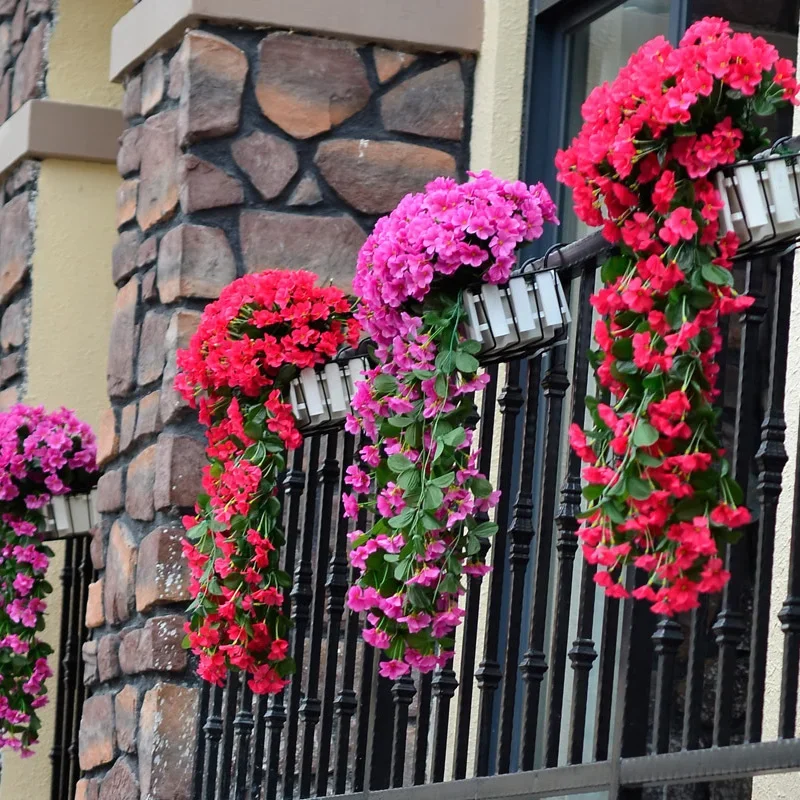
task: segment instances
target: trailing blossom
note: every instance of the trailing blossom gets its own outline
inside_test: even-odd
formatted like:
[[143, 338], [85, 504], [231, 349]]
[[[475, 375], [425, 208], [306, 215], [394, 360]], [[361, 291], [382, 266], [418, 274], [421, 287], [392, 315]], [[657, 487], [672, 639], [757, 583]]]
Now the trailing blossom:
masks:
[[586, 398], [594, 427], [585, 433], [576, 425], [570, 429], [571, 446], [587, 465], [583, 472], [588, 508], [580, 532], [586, 559], [602, 568], [594, 578], [612, 597], [628, 596], [620, 581], [620, 568], [630, 563], [648, 573], [649, 580], [632, 594], [651, 603], [653, 612], [669, 615], [696, 608], [700, 593], [720, 592], [729, 578], [720, 550], [750, 518], [716, 435], [717, 356], [723, 346], [719, 317], [747, 310], [753, 299], [735, 293], [731, 268], [739, 243], [734, 233], [720, 235], [718, 216], [723, 203], [709, 173], [759, 150], [766, 143], [758, 120], [798, 97], [793, 65], [762, 38], [734, 32], [722, 18], [706, 18], [691, 26], [676, 49], [661, 36], [641, 46], [613, 82], [596, 88], [583, 105], [584, 126], [569, 148], [557, 154], [558, 179], [572, 189], [576, 213], [586, 224], [598, 226], [619, 251], [601, 267], [602, 287], [591, 299], [599, 317], [594, 331], [598, 349], [592, 354], [601, 398]]

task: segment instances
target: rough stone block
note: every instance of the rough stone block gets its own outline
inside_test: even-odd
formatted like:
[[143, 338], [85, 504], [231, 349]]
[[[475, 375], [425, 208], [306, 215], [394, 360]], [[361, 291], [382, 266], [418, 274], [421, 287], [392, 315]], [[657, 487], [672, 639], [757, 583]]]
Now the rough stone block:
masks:
[[322, 201], [322, 194], [318, 183], [315, 177], [310, 173], [303, 176], [292, 193], [287, 203], [291, 207], [316, 205]]
[[139, 276], [135, 276], [118, 291], [114, 309], [109, 344], [109, 353], [107, 379], [108, 392], [111, 397], [118, 397], [130, 391], [134, 385], [134, 362], [138, 336], [137, 335], [136, 312], [139, 290]]
[[194, 687], [187, 687], [164, 683], [158, 683], [146, 693], [141, 709], [138, 739], [138, 753], [143, 796], [152, 800], [191, 800], [197, 735], [199, 722], [199, 690]]
[[104, 601], [104, 578], [99, 578], [98, 580], [89, 584], [88, 591], [87, 606], [85, 618], [85, 624], [87, 628], [91, 629], [99, 627], [105, 624]]
[[123, 181], [117, 192], [117, 227], [120, 228], [135, 219], [136, 215], [140, 180], [135, 178]]
[[391, 50], [376, 46], [373, 49], [373, 53], [378, 79], [380, 83], [386, 83], [417, 60], [417, 56], [399, 51]]
[[142, 279], [142, 301], [146, 304], [157, 304], [160, 300], [157, 287], [157, 275], [156, 268], [154, 267], [146, 272]]
[[152, 520], [154, 516], [154, 504], [153, 499], [157, 445], [151, 445], [134, 458], [128, 467], [127, 476], [126, 501], [125, 505], [127, 513], [134, 519], [146, 521]]
[[120, 234], [112, 252], [112, 279], [115, 284], [127, 279], [135, 272], [137, 267], [136, 260], [141, 241], [141, 234], [136, 230], [126, 230]]
[[294, 148], [291, 143], [276, 136], [256, 131], [248, 136], [237, 140], [232, 146], [233, 159], [245, 173], [264, 199], [273, 199], [281, 193], [298, 170], [298, 159]]
[[140, 796], [139, 784], [134, 767], [127, 759], [119, 759], [101, 781], [98, 800], [139, 800]]
[[154, 487], [154, 502], [157, 510], [173, 507], [192, 508], [195, 504], [198, 492], [201, 487], [201, 475], [203, 466], [207, 463], [204, 443], [200, 440], [185, 436], [175, 436], [161, 433], [158, 440], [158, 446]]
[[97, 653], [97, 660], [98, 674], [100, 682], [112, 680], [120, 675], [119, 651], [120, 643], [120, 637], [116, 634], [109, 634], [99, 639]]
[[200, 225], [181, 224], [167, 233], [161, 240], [157, 268], [157, 280], [160, 299], [165, 303], [170, 303], [180, 298], [193, 298], [216, 299], [224, 287], [236, 277], [236, 267], [233, 253], [224, 232], [220, 229]]
[[178, 164], [180, 156], [177, 135], [177, 111], [168, 111], [149, 117], [143, 125], [140, 141], [141, 158], [139, 191], [136, 218], [142, 230], [147, 231], [154, 225], [172, 216], [178, 206]]
[[26, 326], [28, 314], [28, 305], [26, 300], [20, 300], [9, 305], [3, 314], [0, 324], [0, 344], [4, 350], [20, 346], [24, 343]]
[[113, 408], [108, 408], [101, 413], [99, 426], [97, 430], [97, 458], [98, 464], [102, 467], [116, 457], [119, 449], [119, 438], [116, 431], [116, 418]]
[[30, 194], [26, 191], [9, 200], [0, 211], [0, 304], [6, 303], [22, 284], [29, 270], [32, 250], [32, 237], [33, 227], [29, 212]]
[[146, 313], [141, 330], [137, 370], [137, 381], [139, 386], [143, 386], [161, 378], [163, 372], [165, 360], [165, 336], [169, 321], [168, 315], [153, 310]]
[[165, 71], [163, 58], [162, 54], [157, 54], [146, 60], [142, 73], [141, 106], [142, 114], [147, 115], [160, 103], [164, 96], [165, 86]]
[[188, 345], [191, 337], [199, 324], [201, 314], [193, 311], [179, 310], [174, 313], [171, 319], [166, 338], [167, 350], [167, 356], [162, 385], [160, 403], [160, 414], [163, 425], [174, 421], [189, 405], [174, 388], [174, 381], [177, 373], [176, 354], [179, 349], [185, 349]]
[[137, 74], [126, 81], [122, 104], [122, 112], [125, 119], [130, 120], [141, 115], [141, 74]]
[[136, 593], [136, 609], [141, 612], [147, 612], [159, 605], [183, 602], [190, 600], [189, 585], [190, 578], [188, 564], [182, 553], [182, 541], [185, 534], [184, 529], [160, 527], [156, 529], [146, 536], [140, 545], [137, 568]]
[[124, 407], [121, 412], [120, 435], [120, 452], [126, 452], [133, 443], [138, 405], [135, 401]]
[[75, 800], [98, 800], [99, 795], [100, 781], [96, 779], [89, 779], [83, 778], [77, 782], [75, 790]]
[[105, 614], [109, 624], [116, 624], [129, 620], [134, 604], [135, 573], [137, 557], [136, 543], [131, 532], [121, 521], [117, 519], [110, 531], [105, 573], [103, 578], [104, 584], [103, 591]]
[[164, 672], [182, 672], [186, 667], [188, 660], [188, 652], [182, 645], [184, 634], [185, 617], [181, 615], [155, 617], [148, 620], [143, 628], [124, 631], [119, 653], [121, 669], [126, 674], [136, 674], [149, 671]]
[[160, 415], [160, 391], [155, 391], [143, 397], [139, 403], [135, 433], [134, 438], [137, 441], [147, 436], [152, 435], [160, 431], [162, 427]]
[[116, 753], [114, 727], [114, 716], [113, 697], [109, 694], [90, 696], [84, 703], [79, 735], [79, 763], [82, 770], [87, 771], [111, 762], [114, 758]]
[[137, 126], [126, 129], [120, 138], [120, 145], [117, 156], [117, 168], [119, 173], [122, 177], [126, 177], [139, 170], [141, 161], [140, 139], [142, 130], [141, 126]]
[[115, 697], [115, 714], [116, 736], [118, 747], [124, 752], [133, 754], [136, 750], [136, 740], [140, 699], [139, 691], [132, 684], [127, 684]]
[[27, 101], [41, 96], [43, 88], [45, 67], [44, 53], [46, 36], [49, 23], [43, 20], [30, 31], [15, 63], [11, 97], [11, 112], [15, 112]]
[[111, 470], [102, 475], [98, 481], [97, 488], [97, 493], [95, 502], [97, 511], [101, 513], [109, 513], [119, 511], [123, 506], [122, 470]]
[[238, 180], [212, 164], [191, 154], [183, 156], [179, 169], [180, 205], [183, 213], [191, 213], [202, 210], [240, 204], [245, 200], [243, 190]]
[[97, 660], [98, 644], [96, 640], [86, 641], [82, 646], [82, 657], [84, 665], [84, 669], [83, 682], [85, 686], [90, 687], [99, 683], [99, 676]]

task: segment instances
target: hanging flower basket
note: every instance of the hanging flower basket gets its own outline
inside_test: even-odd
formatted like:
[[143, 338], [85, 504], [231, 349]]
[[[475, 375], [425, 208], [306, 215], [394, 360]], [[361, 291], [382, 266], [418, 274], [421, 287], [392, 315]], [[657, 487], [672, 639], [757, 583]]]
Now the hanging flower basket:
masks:
[[468, 316], [468, 336], [481, 343], [480, 359], [483, 363], [525, 355], [530, 356], [564, 340], [571, 320], [569, 308], [560, 277], [555, 269], [546, 269], [541, 271], [518, 274], [502, 285], [485, 284], [465, 291], [463, 297]]
[[53, 497], [45, 510], [45, 532], [47, 538], [67, 538], [88, 533], [98, 521], [95, 502], [96, 490], [89, 493]]
[[797, 154], [787, 155], [775, 155], [736, 163], [718, 170], [715, 175], [715, 183], [723, 202], [720, 212], [720, 228], [722, 233], [734, 232], [742, 244], [740, 250], [749, 252], [770, 248], [781, 242], [789, 242], [800, 237], [800, 167]]
[[351, 348], [342, 352], [335, 361], [313, 368], [303, 369], [291, 383], [289, 389], [292, 411], [296, 421], [298, 430], [304, 433], [319, 433], [336, 428], [343, 423], [350, 410], [351, 402], [355, 392], [355, 385], [363, 379], [364, 373], [371, 367], [365, 355], [356, 353]]

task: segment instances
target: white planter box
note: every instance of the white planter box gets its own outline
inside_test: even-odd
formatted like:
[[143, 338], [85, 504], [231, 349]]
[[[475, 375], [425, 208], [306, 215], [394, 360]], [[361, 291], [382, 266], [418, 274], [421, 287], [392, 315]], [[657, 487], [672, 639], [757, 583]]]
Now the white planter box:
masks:
[[96, 490], [86, 494], [79, 494], [53, 497], [50, 503], [45, 510], [46, 520], [46, 530], [53, 532], [58, 536], [64, 536], [88, 533], [98, 521], [95, 503]]
[[300, 430], [321, 426], [344, 419], [349, 412], [351, 400], [355, 391], [355, 384], [363, 380], [363, 373], [369, 369], [367, 358], [355, 357], [343, 362], [332, 362], [319, 369], [309, 368], [302, 370], [299, 376], [290, 383], [289, 392], [292, 409]]
[[463, 298], [468, 317], [468, 335], [482, 344], [481, 354], [485, 356], [495, 356], [518, 349], [522, 351], [539, 349], [553, 342], [561, 336], [571, 321], [571, 316], [563, 288], [555, 270], [513, 277], [503, 286], [486, 284], [478, 290], [465, 290]]
[[717, 171], [714, 177], [716, 187], [722, 198], [724, 205], [720, 212], [720, 223], [721, 233], [734, 231], [745, 249], [796, 238], [800, 233], [800, 166], [793, 163], [793, 158], [771, 157], [753, 162], [742, 162], [724, 170]]

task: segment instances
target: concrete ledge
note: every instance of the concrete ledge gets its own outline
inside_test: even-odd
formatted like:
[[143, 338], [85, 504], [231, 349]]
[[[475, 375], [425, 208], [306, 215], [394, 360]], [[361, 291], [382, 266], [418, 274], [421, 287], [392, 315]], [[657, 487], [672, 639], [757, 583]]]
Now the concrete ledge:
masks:
[[221, 24], [240, 24], [252, 27], [274, 27], [434, 51], [446, 50], [478, 52], [482, 37], [484, 0], [142, 0], [113, 27], [110, 64], [111, 81], [119, 81], [123, 75], [158, 49], [177, 44], [186, 29], [198, 26], [203, 21]]
[[0, 126], [0, 176], [25, 158], [58, 158], [113, 163], [116, 159], [119, 138], [124, 128], [124, 123], [121, 112], [114, 109], [44, 100], [30, 100]]

